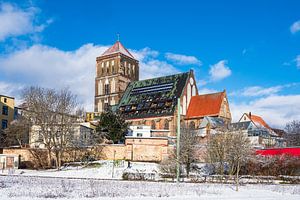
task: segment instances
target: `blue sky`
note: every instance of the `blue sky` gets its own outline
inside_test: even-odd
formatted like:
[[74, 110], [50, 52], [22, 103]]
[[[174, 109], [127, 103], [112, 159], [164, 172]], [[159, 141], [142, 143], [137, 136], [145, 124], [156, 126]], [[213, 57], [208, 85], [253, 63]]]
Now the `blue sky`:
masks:
[[166, 75], [179, 72], [188, 71], [191, 67], [195, 71], [199, 92], [204, 93], [226, 90], [234, 120], [238, 119], [244, 112], [252, 112], [265, 118], [270, 125], [282, 128], [287, 121], [300, 118], [300, 1], [295, 0], [261, 1], [188, 1], [142, 1], [134, 0], [124, 1], [73, 1], [69, 0], [61, 1], [36, 1], [0, 1], [0, 93], [18, 97], [22, 88], [31, 85], [39, 85], [45, 87], [60, 88], [68, 86], [75, 92], [87, 110], [93, 110], [95, 63], [95, 58], [116, 41], [116, 33], [120, 33], [121, 42], [140, 60], [140, 78], [147, 78]]

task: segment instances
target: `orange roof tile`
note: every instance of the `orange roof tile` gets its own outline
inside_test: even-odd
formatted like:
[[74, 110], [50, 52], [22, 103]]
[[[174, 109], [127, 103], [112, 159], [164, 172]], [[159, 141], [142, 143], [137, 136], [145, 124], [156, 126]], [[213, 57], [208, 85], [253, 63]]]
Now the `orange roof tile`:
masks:
[[125, 55], [134, 59], [133, 55], [120, 43], [122, 42], [117, 41], [114, 45], [105, 51], [102, 55], [103, 56], [105, 55], [109, 55], [115, 53], [121, 53]]
[[225, 95], [225, 91], [217, 93], [193, 96], [191, 99], [187, 112], [186, 117], [189, 118], [198, 118], [206, 116], [215, 116], [219, 115], [219, 114], [224, 96]]
[[249, 118], [255, 123], [258, 123], [268, 129], [271, 129], [267, 123], [259, 116], [251, 114], [250, 116], [248, 113]]

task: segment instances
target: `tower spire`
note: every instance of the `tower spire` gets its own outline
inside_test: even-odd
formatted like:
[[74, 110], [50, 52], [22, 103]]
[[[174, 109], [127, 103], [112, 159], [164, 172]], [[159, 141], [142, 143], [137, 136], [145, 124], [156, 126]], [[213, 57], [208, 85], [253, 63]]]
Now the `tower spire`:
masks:
[[120, 35], [121, 34], [117, 33], [117, 39], [118, 43], [120, 40]]

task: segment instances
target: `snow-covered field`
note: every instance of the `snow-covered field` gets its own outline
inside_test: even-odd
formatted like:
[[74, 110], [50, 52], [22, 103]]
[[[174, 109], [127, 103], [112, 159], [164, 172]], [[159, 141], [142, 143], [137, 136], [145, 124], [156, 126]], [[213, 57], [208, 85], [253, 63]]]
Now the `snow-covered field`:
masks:
[[296, 199], [300, 199], [300, 185], [247, 185], [241, 186], [240, 191], [236, 193], [234, 185], [207, 184], [180, 183], [146, 182], [111, 180], [81, 179], [80, 178], [40, 177], [14, 175], [10, 176], [4, 175], [0, 175], [0, 200], [33, 200], [38, 199], [45, 200], [51, 198], [62, 200], [70, 199], [74, 200], [85, 199], [125, 200], [134, 199], [150, 200], [151, 199], [171, 199], [176, 200], [183, 199], [187, 200], [198, 199], [241, 199], [245, 200], [252, 199], [262, 199], [266, 200], [271, 199]]
[[241, 186], [240, 191], [236, 193], [234, 185], [183, 183], [178, 184], [174, 183], [131, 181], [122, 181], [122, 175], [124, 171], [144, 173], [157, 173], [158, 169], [158, 165], [154, 163], [131, 163], [132, 168], [128, 169], [126, 163], [121, 163], [112, 169], [112, 162], [105, 161], [96, 167], [68, 167], [64, 168], [60, 171], [54, 170], [17, 170], [12, 173], [7, 171], [0, 171], [0, 200], [39, 200], [54, 199], [63, 200], [70, 199], [75, 200], [80, 199], [127, 200], [131, 199], [136, 200], [140, 199], [144, 200], [157, 199], [189, 200], [196, 199], [206, 199], [210, 200], [215, 199], [241, 199], [245, 200], [254, 199], [261, 199], [265, 200], [272, 199], [292, 199], [300, 199], [300, 185], [245, 185]]
[[112, 162], [108, 161], [104, 161], [102, 162], [97, 162], [101, 164], [101, 165], [97, 167], [85, 167], [81, 166], [75, 167], [70, 167], [63, 168], [59, 171], [55, 169], [49, 170], [30, 170], [18, 169], [13, 171], [13, 172], [6, 170], [3, 173], [0, 169], [0, 176], [1, 174], [5, 175], [13, 173], [15, 175], [33, 176], [50, 177], [55, 177], [78, 178], [83, 178], [106, 179], [122, 179], [122, 175], [124, 171], [130, 172], [151, 173], [156, 173], [159, 171], [158, 164], [154, 163], [150, 163], [132, 162], [129, 170], [126, 162], [122, 162], [118, 165], [113, 168]]

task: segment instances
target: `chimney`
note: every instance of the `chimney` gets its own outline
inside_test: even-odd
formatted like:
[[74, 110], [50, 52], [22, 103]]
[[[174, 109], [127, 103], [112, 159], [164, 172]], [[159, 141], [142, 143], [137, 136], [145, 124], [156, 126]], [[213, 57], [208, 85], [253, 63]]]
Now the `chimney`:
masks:
[[251, 112], [249, 112], [249, 117], [251, 120]]

